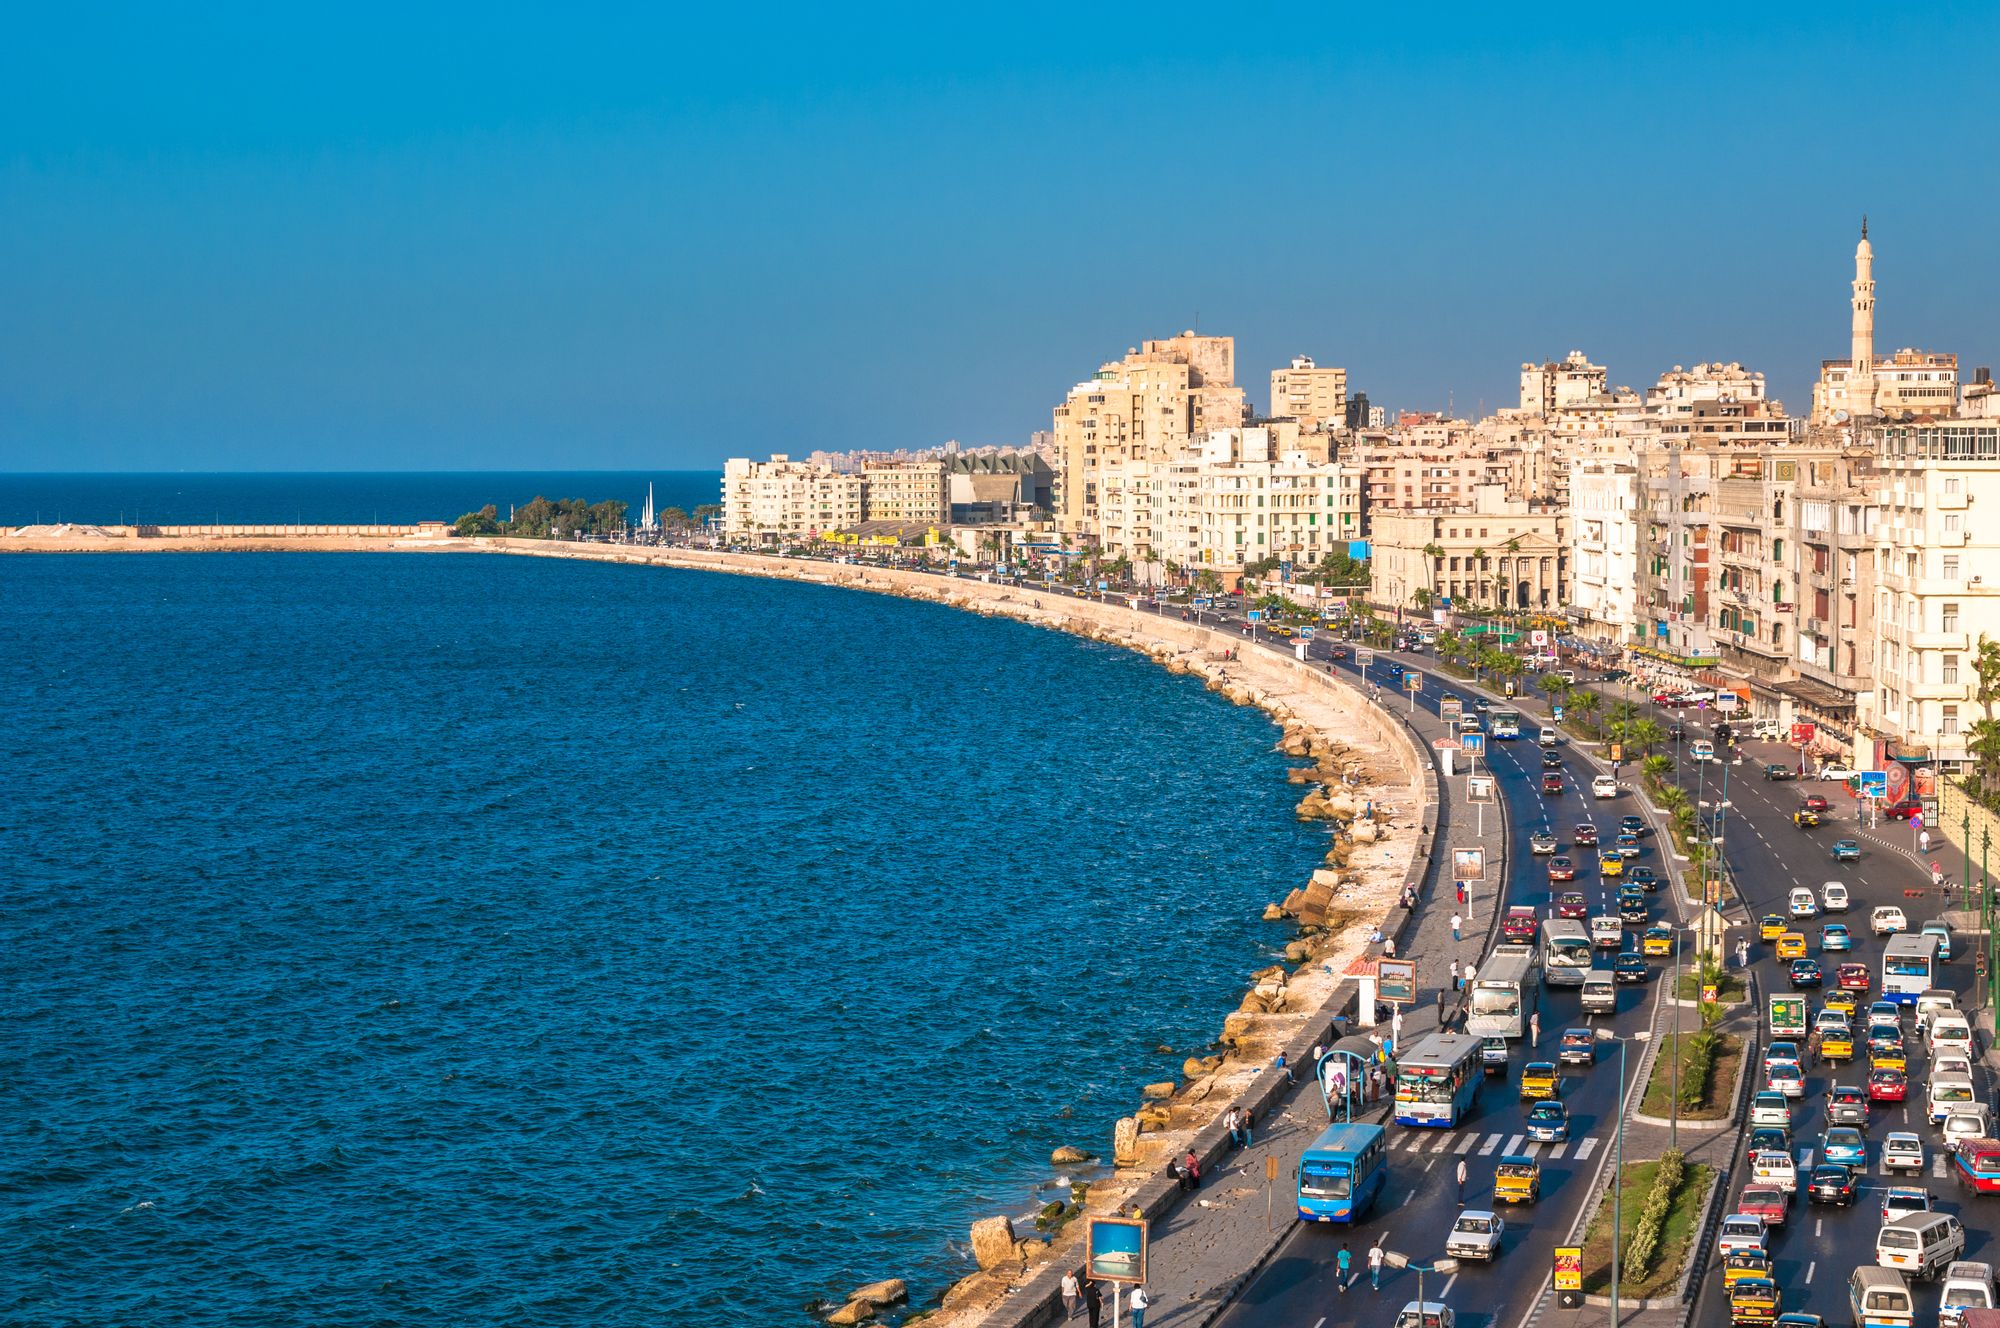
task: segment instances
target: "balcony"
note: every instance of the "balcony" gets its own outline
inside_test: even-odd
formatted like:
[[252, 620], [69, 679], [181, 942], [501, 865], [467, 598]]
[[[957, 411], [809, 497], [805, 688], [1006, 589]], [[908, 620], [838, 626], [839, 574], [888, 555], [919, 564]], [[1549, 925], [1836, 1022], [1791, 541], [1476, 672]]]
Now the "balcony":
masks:
[[1969, 638], [1967, 633], [1959, 631], [1928, 631], [1921, 630], [1907, 633], [1906, 638], [1911, 649], [1930, 649], [1963, 652], [1969, 649]]
[[1947, 702], [1970, 702], [1972, 689], [1964, 683], [1919, 682], [1905, 684], [1904, 690], [1910, 696], [1920, 700], [1933, 700]]

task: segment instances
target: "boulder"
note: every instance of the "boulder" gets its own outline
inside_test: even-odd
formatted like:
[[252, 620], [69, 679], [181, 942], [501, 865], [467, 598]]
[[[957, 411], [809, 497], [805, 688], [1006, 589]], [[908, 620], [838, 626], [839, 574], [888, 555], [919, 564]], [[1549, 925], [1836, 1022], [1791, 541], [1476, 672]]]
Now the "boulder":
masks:
[[1051, 1248], [1050, 1242], [1032, 1239], [1023, 1239], [1017, 1245], [1017, 1257], [1025, 1264], [1031, 1265], [1048, 1256]]
[[1315, 782], [1318, 777], [1318, 772], [1313, 768], [1308, 767], [1304, 768], [1292, 768], [1287, 770], [1287, 782], [1294, 785], [1302, 785]]
[[1062, 1166], [1080, 1165], [1090, 1161], [1090, 1155], [1083, 1150], [1072, 1146], [1065, 1145], [1057, 1148], [1051, 1154], [1051, 1165]]
[[1238, 1011], [1225, 1016], [1221, 1038], [1224, 1043], [1233, 1046], [1241, 1039], [1249, 1035], [1256, 1025], [1257, 1016], [1254, 1012]]
[[[996, 1300], [1008, 1291], [1009, 1281], [1002, 1273], [982, 1271], [962, 1278], [945, 1291], [941, 1301], [941, 1308], [949, 1309]], [[1010, 1255], [1009, 1264], [1014, 1264], [1015, 1258]]]
[[878, 1308], [874, 1303], [865, 1299], [853, 1298], [827, 1315], [824, 1322], [837, 1328], [850, 1328], [875, 1317]]
[[908, 1299], [907, 1285], [902, 1278], [890, 1278], [860, 1287], [850, 1294], [849, 1300], [866, 1300], [878, 1306], [898, 1304]]
[[1216, 1056], [1198, 1058], [1192, 1057], [1185, 1059], [1183, 1067], [1183, 1077], [1190, 1080], [1199, 1079], [1213, 1072], [1220, 1064], [1221, 1057]]
[[1338, 888], [1341, 883], [1338, 871], [1326, 868], [1320, 868], [1313, 871], [1311, 875], [1311, 883], [1315, 885], [1322, 885], [1331, 889]]
[[1149, 1101], [1163, 1100], [1172, 1097], [1177, 1085], [1169, 1081], [1162, 1081], [1145, 1085], [1142, 1089], [1142, 1097]]
[[1281, 912], [1286, 915], [1296, 916], [1299, 910], [1304, 904], [1306, 900], [1306, 892], [1302, 889], [1293, 889], [1279, 907]]
[[1377, 842], [1382, 836], [1378, 828], [1374, 823], [1364, 820], [1354, 822], [1349, 828], [1349, 836], [1355, 843], [1370, 844]]
[[1003, 1214], [975, 1222], [970, 1229], [970, 1243], [975, 1260], [982, 1271], [988, 1271], [1018, 1260], [1017, 1239], [1010, 1219]]
[[1136, 1155], [1139, 1135], [1138, 1125], [1135, 1118], [1127, 1117], [1118, 1120], [1114, 1127], [1114, 1162], [1119, 1165], [1128, 1165]]
[[1282, 752], [1287, 755], [1301, 757], [1308, 755], [1309, 741], [1307, 735], [1302, 731], [1295, 729], [1288, 729], [1284, 734], [1279, 745]]
[[1312, 947], [1303, 940], [1296, 940], [1287, 944], [1284, 954], [1287, 962], [1296, 964], [1305, 962], [1312, 957]]
[[1262, 916], [1263, 921], [1281, 921], [1285, 915], [1282, 906], [1276, 903], [1269, 903], [1264, 908]]

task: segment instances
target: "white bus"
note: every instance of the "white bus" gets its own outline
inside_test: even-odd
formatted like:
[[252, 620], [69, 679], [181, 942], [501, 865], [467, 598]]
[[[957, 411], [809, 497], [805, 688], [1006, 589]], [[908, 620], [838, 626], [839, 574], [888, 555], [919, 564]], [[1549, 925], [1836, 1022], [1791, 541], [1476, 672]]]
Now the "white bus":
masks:
[[1889, 936], [1882, 958], [1881, 983], [1882, 998], [1900, 1004], [1913, 1005], [1920, 994], [1933, 986], [1932, 977], [1936, 951], [1936, 937], [1906, 933]]
[[1521, 713], [1517, 710], [1493, 710], [1491, 714], [1491, 736], [1497, 740], [1511, 740], [1520, 738], [1521, 728]]
[[1465, 1032], [1478, 1037], [1523, 1038], [1539, 998], [1539, 979], [1534, 946], [1524, 944], [1503, 944], [1496, 946], [1478, 972], [1470, 993]]
[[1481, 1039], [1468, 1033], [1434, 1032], [1418, 1040], [1406, 1053], [1398, 1056], [1394, 1113], [1399, 1125], [1439, 1128], [1454, 1128], [1471, 1110], [1485, 1074], [1480, 1061]]
[[1551, 918], [1542, 923], [1542, 953], [1543, 981], [1552, 986], [1581, 986], [1592, 965], [1592, 948], [1590, 938], [1583, 923], [1574, 919]]

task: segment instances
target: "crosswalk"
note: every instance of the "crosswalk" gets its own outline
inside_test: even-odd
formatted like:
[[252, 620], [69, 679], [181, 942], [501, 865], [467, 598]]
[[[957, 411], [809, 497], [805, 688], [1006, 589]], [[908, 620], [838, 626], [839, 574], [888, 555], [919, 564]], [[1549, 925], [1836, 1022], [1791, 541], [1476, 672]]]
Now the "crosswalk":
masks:
[[1474, 1153], [1480, 1157], [1490, 1157], [1496, 1153], [1560, 1160], [1587, 1161], [1599, 1145], [1599, 1137], [1593, 1136], [1551, 1144], [1539, 1141], [1527, 1141], [1522, 1134], [1463, 1132], [1443, 1130], [1407, 1130], [1396, 1136], [1390, 1145], [1391, 1151], [1438, 1154], [1450, 1151], [1462, 1156]]

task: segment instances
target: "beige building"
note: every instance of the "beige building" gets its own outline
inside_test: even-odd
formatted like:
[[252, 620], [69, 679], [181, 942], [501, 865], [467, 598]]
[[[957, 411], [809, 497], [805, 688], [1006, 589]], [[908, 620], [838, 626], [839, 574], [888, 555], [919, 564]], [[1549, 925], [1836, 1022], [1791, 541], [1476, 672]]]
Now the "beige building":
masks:
[[1337, 428], [1344, 424], [1347, 400], [1347, 370], [1336, 367], [1318, 367], [1310, 357], [1298, 356], [1286, 367], [1271, 373], [1271, 417], [1296, 420], [1304, 429]]
[[725, 461], [721, 498], [725, 535], [746, 537], [766, 535], [809, 537], [818, 533], [849, 528], [864, 520], [863, 477], [792, 461], [780, 453], [764, 463], [741, 457]]
[[861, 471], [863, 520], [914, 523], [944, 524], [949, 518], [948, 464], [941, 461], [877, 462], [866, 464]]
[[1550, 421], [1605, 395], [1607, 379], [1605, 366], [1592, 364], [1581, 350], [1572, 350], [1564, 360], [1537, 365], [1525, 362], [1521, 367], [1520, 386], [1520, 408], [1522, 412]]
[[1872, 275], [1872, 250], [1864, 217], [1855, 255], [1855, 275], [1851, 289], [1851, 347], [1848, 359], [1823, 361], [1815, 391], [1811, 419], [1815, 427], [1835, 427], [1854, 420], [1950, 417], [1956, 410], [1958, 391], [1957, 355], [1904, 348], [1879, 361], [1874, 354], [1875, 284]]
[[1372, 601], [1397, 608], [1448, 599], [1452, 606], [1558, 610], [1568, 598], [1567, 515], [1508, 498], [1502, 485], [1481, 486], [1469, 507], [1458, 511], [1370, 513], [1370, 541], [1373, 570]]
[[1190, 331], [1170, 339], [1149, 341], [1120, 360], [1104, 364], [1091, 379], [1074, 387], [1054, 410], [1053, 423], [1058, 461], [1057, 514], [1059, 529], [1068, 537], [1090, 535], [1096, 524], [1101, 472], [1106, 466], [1134, 460], [1167, 461], [1181, 458], [1198, 438], [1212, 430], [1243, 425], [1248, 417], [1244, 392], [1234, 382], [1234, 338], [1199, 336]]

